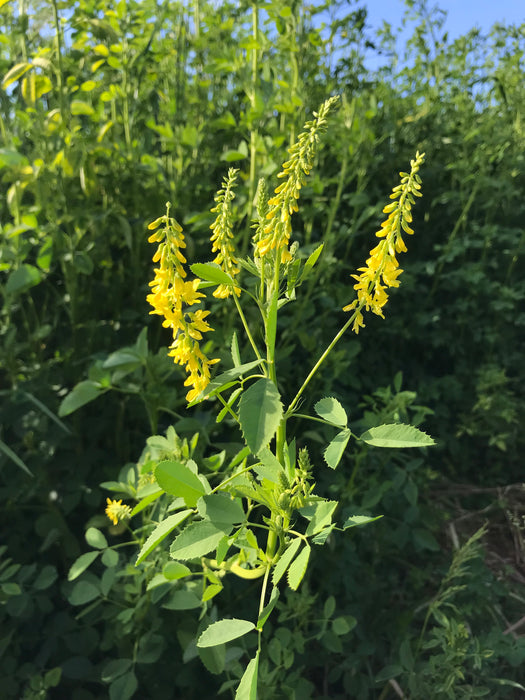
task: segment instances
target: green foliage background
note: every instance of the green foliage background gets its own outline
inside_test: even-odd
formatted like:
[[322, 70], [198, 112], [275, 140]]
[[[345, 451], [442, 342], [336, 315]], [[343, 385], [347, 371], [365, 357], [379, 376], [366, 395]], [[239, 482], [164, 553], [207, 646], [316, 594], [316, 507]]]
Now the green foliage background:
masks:
[[[345, 512], [384, 513], [384, 519], [323, 549], [302, 589], [279, 604], [272, 642], [260, 672], [268, 698], [395, 698], [392, 677], [413, 698], [481, 697], [519, 697], [525, 646], [518, 633], [503, 633], [523, 614], [524, 595], [515, 589], [524, 572], [522, 461], [524, 451], [523, 348], [525, 321], [524, 240], [524, 26], [495, 26], [487, 37], [475, 30], [451, 42], [443, 32], [442, 15], [424, 2], [406, 2], [412, 33], [403, 57], [395, 57], [393, 29], [372, 38], [366, 25], [366, 3], [239, 2], [93, 1], [0, 2], [0, 179], [1, 183], [0, 438], [1, 557], [0, 562], [0, 661], [5, 697], [129, 698], [214, 697], [221, 683], [211, 658], [204, 673], [193, 647], [194, 610], [162, 610], [133, 565], [132, 547], [110, 548], [126, 540], [102, 515], [107, 494], [98, 484], [116, 479], [126, 483], [148, 437], [174, 427], [181, 439], [200, 433], [194, 456], [211, 462], [220, 451], [233, 452], [235, 438], [206, 405], [186, 412], [181, 373], [164, 354], [168, 339], [145, 301], [152, 267], [145, 228], [170, 202], [189, 239], [189, 260], [208, 262], [212, 198], [231, 163], [242, 170], [235, 203], [238, 223], [250, 221], [257, 178], [274, 175], [302, 124], [329, 94], [341, 94], [343, 106], [333, 118], [295, 223], [294, 235], [307, 255], [324, 241], [322, 263], [286, 311], [278, 329], [279, 359], [293, 392], [296, 366], [311, 364], [341, 324], [341, 307], [353, 299], [351, 274], [366, 258], [387, 194], [415, 150], [426, 151], [423, 186], [400, 287], [387, 306], [386, 321], [369, 318], [362, 334], [344, 339], [311, 387], [312, 406], [322, 393], [337, 397], [361, 427], [407, 419], [438, 438], [438, 450], [415, 457], [354, 448], [345, 455], [337, 472], [324, 468], [319, 447], [316, 478], [322, 493], [343, 500]], [[66, 579], [72, 563], [86, 550], [85, 532], [90, 525], [106, 531], [107, 543], [86, 542], [104, 553], [77, 586]], [[216, 302], [210, 354], [226, 358], [233, 329], [231, 313]], [[466, 541], [488, 517], [484, 557], [473, 556], [448, 568], [458, 543]], [[250, 584], [234, 582], [220, 610], [246, 605]], [[364, 48], [389, 57], [384, 67], [372, 72], [364, 68]], [[304, 437], [321, 445], [324, 437], [305, 424]], [[63, 398], [82, 381], [67, 409], [58, 414]], [[164, 450], [181, 450], [175, 438]], [[234, 658], [226, 672], [237, 678]]]

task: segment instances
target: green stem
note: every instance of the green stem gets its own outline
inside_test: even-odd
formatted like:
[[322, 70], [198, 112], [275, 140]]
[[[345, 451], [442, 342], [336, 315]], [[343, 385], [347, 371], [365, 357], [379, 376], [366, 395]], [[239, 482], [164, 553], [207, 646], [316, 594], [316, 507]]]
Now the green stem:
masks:
[[[233, 298], [238, 312], [244, 327], [245, 331], [256, 356], [258, 360], [264, 361], [254, 340], [250, 330], [241, 306], [236, 294], [233, 292]], [[266, 371], [263, 366], [263, 370], [266, 375]]]
[[[252, 35], [255, 45], [251, 50], [252, 56], [251, 66], [252, 78], [251, 93], [250, 98], [252, 110], [252, 120], [256, 105], [256, 91], [258, 72], [258, 53], [259, 23], [258, 8], [255, 2], [252, 6]], [[250, 162], [249, 185], [248, 208], [248, 216], [251, 217], [251, 209], [255, 195], [256, 152], [257, 130], [251, 122], [250, 131]], [[246, 245], [249, 242], [247, 238]]]
[[264, 576], [261, 592], [259, 606], [258, 616], [260, 616], [264, 608], [265, 601], [266, 597], [267, 586], [269, 575], [271, 569], [271, 565], [267, 565], [266, 570]]
[[314, 366], [305, 380], [294, 398], [290, 404], [286, 412], [286, 415], [290, 415], [297, 404], [302, 394], [309, 383], [333, 348], [353, 322], [363, 306], [363, 303], [355, 309], [353, 314], [343, 326], [333, 339]]
[[57, 83], [59, 92], [60, 112], [63, 125], [67, 122], [66, 106], [63, 77], [64, 73], [63, 71], [62, 50], [62, 36], [58, 11], [57, 2], [56, 0], [52, 0], [53, 12], [53, 17], [55, 29], [55, 35], [57, 59], [58, 70], [57, 73]]

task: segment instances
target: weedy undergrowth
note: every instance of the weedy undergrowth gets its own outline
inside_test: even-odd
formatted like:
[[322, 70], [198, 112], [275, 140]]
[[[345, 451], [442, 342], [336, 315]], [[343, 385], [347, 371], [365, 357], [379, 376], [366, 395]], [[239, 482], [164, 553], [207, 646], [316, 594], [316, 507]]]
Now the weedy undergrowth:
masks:
[[[278, 176], [281, 182], [269, 197], [266, 181], [259, 181], [252, 256], [243, 259], [235, 249], [232, 205], [238, 171], [230, 169], [215, 199], [211, 241], [214, 261], [187, 266], [185, 236], [168, 203], [166, 213], [150, 224], [150, 242], [158, 244], [153, 260], [157, 265], [148, 300], [173, 336], [168, 354], [187, 371], [188, 409], [208, 400], [217, 403], [217, 422], [227, 421], [242, 434], [244, 448], [225, 466], [223, 457], [214, 463], [190, 457], [147, 460], [134, 493], [138, 503], [134, 508], [109, 498], [106, 513], [116, 526], [140, 513], [147, 514], [146, 525], [134, 530], [141, 547], [136, 564], [152, 572], [151, 587], [187, 581], [187, 591], [200, 598], [202, 626], [195, 640], [198, 652], [209, 667], [209, 652], [215, 655], [215, 665], [224, 668], [225, 644], [241, 638], [252, 655], [241, 677], [234, 697], [256, 699], [263, 630], [278, 600], [283, 581], [295, 592], [304, 578], [314, 545], [323, 546], [332, 534], [368, 524], [382, 517], [356, 513], [339, 523], [336, 518], [338, 502], [316, 494], [315, 471], [306, 445], [293, 427], [298, 418], [320, 422], [336, 433], [323, 452], [327, 468], [336, 469], [351, 438], [371, 446], [397, 448], [433, 446], [434, 440], [417, 428], [401, 423], [380, 425], [355, 436], [349, 427], [347, 411], [335, 397], [320, 397], [314, 405], [315, 416], [300, 413], [309, 383], [348, 328], [357, 333], [365, 326], [365, 311], [383, 317], [389, 289], [399, 286], [400, 269], [397, 256], [406, 250], [403, 234], [413, 235], [411, 207], [422, 193], [418, 171], [425, 157], [417, 152], [383, 210], [388, 216], [375, 236], [380, 239], [363, 266], [354, 274], [356, 298], [343, 308], [349, 317], [295, 390], [293, 398], [285, 405], [277, 367], [278, 316], [284, 306], [296, 300], [296, 292], [321, 258], [322, 244], [306, 258], [292, 239], [292, 218], [314, 162], [319, 142], [339, 98], [333, 97], [325, 101], [289, 150], [289, 157]], [[214, 297], [237, 311], [242, 335], [233, 334], [230, 350], [232, 366], [212, 378], [212, 369], [219, 361], [210, 350], [211, 314], [201, 306], [210, 288]], [[232, 609], [230, 618], [214, 619], [212, 600], [221, 593], [231, 575], [249, 582], [260, 581], [259, 598], [251, 619], [238, 619]], [[171, 538], [168, 563], [161, 544]], [[257, 320], [245, 310], [254, 306]]]

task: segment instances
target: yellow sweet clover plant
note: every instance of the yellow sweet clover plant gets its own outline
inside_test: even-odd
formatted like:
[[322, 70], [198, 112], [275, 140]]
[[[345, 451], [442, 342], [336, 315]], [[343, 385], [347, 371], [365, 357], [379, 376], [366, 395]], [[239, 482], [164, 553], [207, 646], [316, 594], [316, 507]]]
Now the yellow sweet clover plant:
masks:
[[[401, 271], [396, 257], [406, 249], [402, 233], [413, 234], [411, 208], [420, 193], [421, 181], [418, 172], [425, 156], [417, 152], [409, 173], [403, 173], [384, 211], [389, 216], [376, 235], [381, 239], [364, 265], [354, 274], [356, 299], [343, 308], [352, 313], [301, 384], [289, 406], [283, 406], [279, 386], [275, 352], [278, 312], [295, 297], [295, 291], [314, 268], [322, 251], [322, 244], [305, 261], [292, 240], [292, 214], [298, 210], [299, 195], [314, 164], [321, 136], [339, 99], [335, 96], [324, 103], [289, 150], [289, 157], [278, 176], [282, 181], [269, 199], [265, 180], [259, 182], [252, 257], [242, 259], [234, 247], [233, 203], [237, 171], [231, 168], [215, 198], [211, 243], [213, 262], [190, 265], [195, 278], [187, 280], [184, 234], [170, 211], [150, 224], [150, 242], [158, 244], [153, 260], [157, 265], [148, 300], [174, 337], [168, 354], [186, 369], [189, 406], [208, 400], [219, 402], [218, 422], [228, 415], [242, 432], [245, 447], [225, 469], [211, 473], [193, 461], [162, 460], [155, 465], [155, 482], [171, 503], [142, 546], [136, 563], [140, 566], [167, 536], [184, 524], [170, 545], [170, 557], [181, 565], [181, 577], [202, 576], [202, 605], [206, 609], [223, 588], [225, 577], [232, 574], [245, 579], [262, 579], [257, 616], [252, 620], [227, 619], [211, 622], [195, 641], [200, 651], [257, 631], [257, 650], [240, 681], [237, 697], [255, 698], [262, 630], [278, 599], [280, 583], [285, 574], [290, 588], [296, 591], [306, 571], [313, 544], [323, 545], [331, 533], [371, 522], [379, 517], [355, 515], [338, 525], [334, 517], [338, 502], [315, 494], [314, 467], [305, 448], [298, 450], [289, 423], [299, 416], [319, 421], [337, 431], [323, 454], [328, 467], [336, 469], [351, 438], [379, 447], [422, 447], [434, 444], [431, 438], [413, 426], [398, 424], [375, 427], [358, 436], [352, 433], [344, 407], [333, 397], [322, 398], [314, 405], [315, 417], [297, 413], [301, 396], [325, 359], [350, 326], [357, 334], [364, 325], [363, 310], [383, 316], [389, 288], [398, 286]], [[212, 379], [210, 369], [217, 360], [207, 358], [199, 345], [204, 333], [212, 330], [206, 319], [210, 313], [199, 307], [204, 298], [201, 281], [214, 288], [213, 296], [235, 306], [254, 357], [243, 360], [235, 333], [231, 345], [232, 366]], [[254, 302], [260, 314], [261, 331], [252, 333], [242, 306]], [[255, 278], [255, 284], [243, 286], [242, 273]], [[109, 517], [119, 519], [116, 504], [107, 508]], [[138, 502], [135, 513], [148, 505]]]

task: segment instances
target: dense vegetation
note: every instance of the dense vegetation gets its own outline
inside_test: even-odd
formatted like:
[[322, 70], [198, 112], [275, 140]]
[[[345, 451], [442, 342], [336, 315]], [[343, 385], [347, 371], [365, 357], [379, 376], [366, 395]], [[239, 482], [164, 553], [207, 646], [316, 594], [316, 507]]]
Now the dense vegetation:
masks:
[[[282, 591], [260, 669], [260, 698], [426, 698], [523, 697], [525, 650], [523, 636], [525, 557], [522, 457], [525, 449], [522, 347], [525, 339], [524, 221], [525, 85], [523, 79], [525, 26], [495, 26], [487, 37], [475, 29], [452, 42], [444, 33], [442, 14], [423, 1], [407, 0], [406, 21], [412, 32], [403, 56], [396, 58], [393, 28], [371, 37], [366, 21], [366, 3], [236, 2], [125, 0], [25, 1], [0, 0], [0, 177], [5, 196], [0, 202], [0, 379], [0, 490], [2, 504], [0, 562], [0, 663], [3, 693], [10, 698], [199, 698], [231, 695], [248, 657], [240, 643], [222, 657], [195, 647], [200, 601], [183, 581], [152, 587], [152, 568], [134, 566], [138, 550], [123, 522], [113, 527], [104, 514], [107, 496], [129, 499], [144, 464], [165, 454], [194, 459], [212, 474], [232, 460], [242, 445], [228, 420], [216, 424], [213, 401], [186, 410], [184, 372], [165, 355], [170, 338], [146, 303], [153, 264], [146, 226], [164, 213], [167, 200], [185, 231], [191, 261], [208, 262], [213, 199], [231, 164], [240, 169], [234, 205], [238, 249], [248, 254], [258, 178], [274, 178], [304, 123], [329, 95], [341, 95], [295, 216], [293, 234], [304, 260], [323, 242], [323, 256], [280, 319], [277, 351], [290, 401], [298, 387], [297, 367], [312, 364], [339, 327], [353, 292], [351, 275], [366, 259], [386, 198], [417, 149], [427, 155], [421, 171], [424, 195], [416, 207], [399, 289], [392, 292], [385, 320], [369, 317], [362, 332], [345, 336], [310, 387], [312, 404], [324, 394], [344, 404], [354, 430], [401, 421], [421, 427], [439, 442], [433, 451], [377, 451], [359, 442], [346, 451], [336, 472], [324, 465], [325, 428], [303, 423], [320, 494], [340, 501], [343, 514], [385, 515], [363, 529], [355, 528], [314, 551], [310, 570], [298, 591]], [[208, 352], [227, 368], [235, 318], [225, 304], [208, 296], [215, 331], [206, 337]], [[235, 580], [207, 605], [210, 615], [249, 617], [252, 583]], [[365, 69], [365, 55], [381, 55], [384, 66], [373, 71]], [[161, 592], [175, 590], [167, 604]]]

